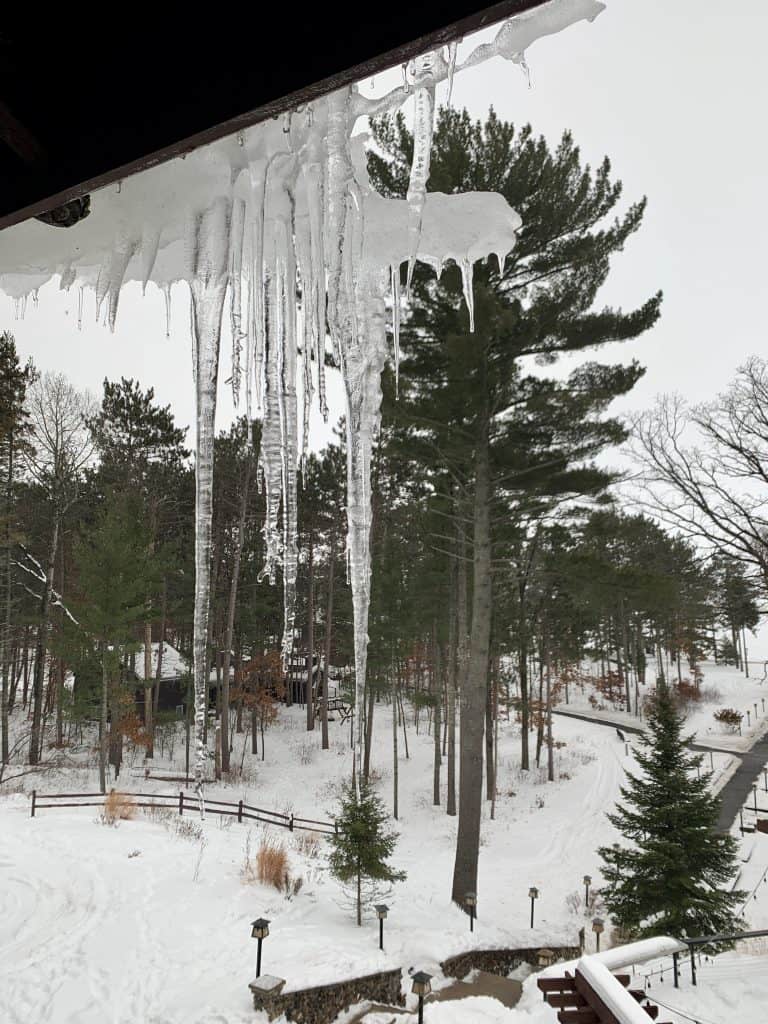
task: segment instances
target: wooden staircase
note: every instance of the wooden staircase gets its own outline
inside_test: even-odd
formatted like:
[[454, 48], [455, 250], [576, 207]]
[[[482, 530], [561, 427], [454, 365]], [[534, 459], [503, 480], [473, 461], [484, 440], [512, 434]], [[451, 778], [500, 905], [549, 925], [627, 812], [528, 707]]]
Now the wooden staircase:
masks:
[[[588, 981], [577, 970], [574, 976], [567, 970], [563, 978], [544, 977], [537, 980], [538, 987], [542, 991], [545, 1001], [556, 1010], [559, 1024], [622, 1024], [605, 1005], [600, 997], [592, 988]], [[630, 979], [629, 974], [616, 974], [615, 978], [641, 1006], [650, 1020], [657, 1021], [660, 1008], [647, 1000], [643, 990], [629, 989]]]

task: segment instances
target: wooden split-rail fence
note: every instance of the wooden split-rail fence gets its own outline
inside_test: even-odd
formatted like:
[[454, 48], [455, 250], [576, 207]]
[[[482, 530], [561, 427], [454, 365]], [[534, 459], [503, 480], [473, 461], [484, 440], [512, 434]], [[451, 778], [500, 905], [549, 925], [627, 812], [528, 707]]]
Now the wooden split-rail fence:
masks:
[[[240, 823], [247, 820], [286, 828], [290, 831], [303, 830], [325, 835], [335, 834], [338, 830], [336, 823], [305, 818], [252, 806], [241, 800], [236, 803], [205, 798], [205, 808], [213, 814], [235, 816]], [[179, 816], [186, 811], [199, 811], [200, 803], [195, 795], [181, 791], [177, 794], [164, 794], [118, 791], [112, 790], [114, 794], [131, 800], [136, 808], [170, 808], [178, 811]], [[31, 817], [35, 817], [38, 810], [71, 807], [103, 807], [110, 794], [80, 793], [58, 794], [40, 793], [32, 790]]]

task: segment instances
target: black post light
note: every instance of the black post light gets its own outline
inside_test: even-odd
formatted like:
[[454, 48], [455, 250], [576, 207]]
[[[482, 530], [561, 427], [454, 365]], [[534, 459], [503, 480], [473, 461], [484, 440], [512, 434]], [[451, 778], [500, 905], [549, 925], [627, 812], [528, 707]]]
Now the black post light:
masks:
[[379, 922], [379, 947], [383, 952], [383, 934], [384, 920], [386, 919], [389, 907], [384, 904], [380, 904], [374, 906]]
[[262, 943], [264, 939], [269, 935], [269, 926], [270, 922], [267, 919], [259, 918], [252, 922], [252, 938], [258, 939], [257, 956], [257, 962], [256, 977], [261, 977], [261, 965]]
[[474, 928], [474, 921], [476, 913], [477, 897], [476, 892], [468, 892], [465, 897], [465, 905], [469, 908], [470, 924], [470, 931], [473, 932]]
[[532, 929], [534, 926], [534, 911], [535, 901], [539, 896], [539, 890], [535, 887], [530, 887], [529, 890], [528, 895], [531, 901], [531, 905], [530, 926]]
[[596, 952], [600, 952], [600, 936], [604, 930], [604, 923], [602, 918], [594, 917], [592, 924], [592, 929], [596, 937]]
[[431, 993], [431, 975], [423, 971], [417, 971], [412, 976], [412, 992], [417, 995], [419, 1000], [418, 1009], [418, 1024], [423, 1024], [423, 1010], [424, 998]]
[[585, 908], [589, 907], [589, 892], [592, 881], [591, 875], [584, 875], [583, 879], [583, 883], [585, 887]]

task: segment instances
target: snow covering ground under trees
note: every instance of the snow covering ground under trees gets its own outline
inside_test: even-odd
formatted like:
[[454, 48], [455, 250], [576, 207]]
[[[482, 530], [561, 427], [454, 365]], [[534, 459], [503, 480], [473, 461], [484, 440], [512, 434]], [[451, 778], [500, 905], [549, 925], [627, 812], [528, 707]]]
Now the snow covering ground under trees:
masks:
[[[232, 1024], [259, 1019], [251, 1007], [247, 984], [254, 974], [256, 944], [250, 939], [250, 921], [261, 915], [273, 922], [263, 948], [263, 970], [287, 979], [287, 989], [329, 982], [386, 967], [423, 969], [435, 974], [434, 989], [443, 984], [438, 961], [468, 948], [573, 944], [598, 907], [584, 914], [582, 876], [590, 873], [599, 887], [598, 845], [617, 840], [605, 816], [619, 795], [624, 769], [634, 762], [612, 728], [558, 716], [555, 727], [557, 781], [548, 785], [545, 770], [519, 771], [519, 725], [502, 720], [499, 741], [499, 793], [494, 822], [484, 804], [478, 918], [472, 935], [465, 915], [448, 901], [457, 820], [432, 805], [431, 742], [423, 709], [417, 736], [412, 709], [407, 717], [410, 759], [399, 756], [401, 838], [392, 862], [409, 876], [385, 899], [390, 907], [380, 954], [377, 923], [370, 914], [358, 930], [348, 898], [328, 873], [322, 839], [317, 851], [304, 835], [220, 817], [142, 812], [112, 828], [99, 823], [99, 808], [42, 810], [31, 820], [29, 790], [34, 786], [45, 792], [93, 791], [96, 769], [92, 754], [85, 750], [72, 756], [93, 765], [60, 769], [41, 780], [30, 775], [2, 789], [19, 788], [0, 802], [0, 1019], [16, 1024], [30, 1020], [87, 1024], [92, 1021]], [[267, 733], [265, 761], [252, 757], [248, 738], [235, 735], [233, 760], [240, 764], [242, 742], [247, 739], [243, 779], [210, 786], [210, 799], [238, 800], [310, 817], [333, 818], [339, 786], [349, 769], [349, 726], [333, 722], [331, 751], [321, 752], [318, 734], [304, 732], [302, 708], [282, 708], [278, 723]], [[653, 995], [706, 1021], [762, 1021], [758, 1006], [768, 994], [760, 948], [743, 955], [728, 953], [702, 965], [696, 990], [685, 972], [682, 989], [674, 991], [668, 962], [662, 984], [657, 966], [647, 964]], [[427, 1024], [450, 1024], [453, 1020], [552, 1022], [554, 1014], [528, 986], [515, 1011], [485, 997], [426, 1006]], [[242, 878], [247, 856], [253, 861], [265, 832], [287, 847], [291, 876], [304, 879], [300, 891], [289, 899], [274, 889]], [[768, 867], [768, 839], [759, 834], [744, 836], [740, 887], [755, 891], [745, 914], [752, 929], [768, 925], [768, 886], [760, 880]], [[382, 722], [374, 730], [373, 775], [378, 793], [391, 806], [391, 734]], [[705, 666], [705, 685], [717, 685], [725, 703], [736, 705], [747, 693], [736, 670]], [[129, 776], [127, 766], [118, 783], [127, 790], [178, 792], [178, 786]], [[534, 929], [530, 929], [528, 887], [539, 887]], [[183, 768], [183, 739], [176, 742], [174, 765]], [[730, 758], [718, 752], [716, 765], [725, 768]]]

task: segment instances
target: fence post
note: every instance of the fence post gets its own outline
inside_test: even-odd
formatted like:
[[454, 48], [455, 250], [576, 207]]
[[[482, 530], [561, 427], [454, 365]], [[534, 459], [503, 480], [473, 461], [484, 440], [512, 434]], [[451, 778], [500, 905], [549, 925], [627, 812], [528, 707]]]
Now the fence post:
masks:
[[179, 815], [183, 815], [184, 792], [180, 790], [179, 797]]
[[333, 827], [334, 825], [334, 833], [338, 835], [338, 821], [334, 819]]
[[238, 823], [242, 823], [243, 803], [242, 798], [238, 804]]
[[290, 831], [294, 831], [294, 817], [292, 813], [291, 813], [288, 826]]
[[36, 803], [36, 790], [33, 789], [32, 793], [31, 816], [33, 818], [35, 817]]

